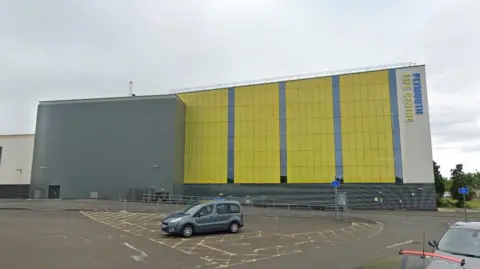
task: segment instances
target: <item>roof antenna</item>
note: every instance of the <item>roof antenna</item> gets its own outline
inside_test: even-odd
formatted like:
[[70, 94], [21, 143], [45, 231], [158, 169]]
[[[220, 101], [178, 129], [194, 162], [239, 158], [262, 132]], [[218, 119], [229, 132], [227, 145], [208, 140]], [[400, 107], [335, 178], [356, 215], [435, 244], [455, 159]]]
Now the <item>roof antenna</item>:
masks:
[[128, 96], [135, 96], [133, 93], [133, 81], [129, 81], [129, 92]]

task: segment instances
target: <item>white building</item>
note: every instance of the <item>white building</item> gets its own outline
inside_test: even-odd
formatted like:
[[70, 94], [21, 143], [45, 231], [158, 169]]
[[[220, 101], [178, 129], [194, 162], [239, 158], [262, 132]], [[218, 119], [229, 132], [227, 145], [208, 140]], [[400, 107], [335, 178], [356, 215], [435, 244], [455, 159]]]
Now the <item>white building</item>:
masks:
[[23, 134], [19, 135], [0, 135], [0, 198], [16, 198], [28, 196], [31, 173], [32, 161], [33, 156], [34, 136], [33, 134]]

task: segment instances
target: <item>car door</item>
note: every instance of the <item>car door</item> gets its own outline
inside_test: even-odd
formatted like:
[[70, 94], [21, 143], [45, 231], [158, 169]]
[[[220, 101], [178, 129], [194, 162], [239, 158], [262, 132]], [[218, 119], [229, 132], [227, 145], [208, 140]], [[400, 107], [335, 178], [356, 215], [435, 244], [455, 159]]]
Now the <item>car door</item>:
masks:
[[195, 214], [193, 218], [193, 223], [194, 221], [196, 231], [199, 232], [206, 232], [213, 231], [215, 228], [214, 212], [214, 207], [211, 203], [210, 205], [206, 205], [200, 209]]
[[218, 231], [224, 231], [228, 230], [229, 223], [230, 217], [230, 205], [227, 203], [220, 203], [216, 205], [216, 220], [215, 229]]

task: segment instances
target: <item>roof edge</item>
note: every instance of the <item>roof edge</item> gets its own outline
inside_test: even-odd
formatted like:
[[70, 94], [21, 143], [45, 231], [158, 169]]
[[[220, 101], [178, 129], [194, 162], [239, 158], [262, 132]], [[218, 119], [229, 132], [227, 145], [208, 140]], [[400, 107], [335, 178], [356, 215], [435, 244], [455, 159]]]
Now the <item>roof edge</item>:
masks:
[[0, 134], [0, 139], [3, 138], [13, 137], [12, 138], [16, 137], [20, 138], [21, 137], [32, 137], [36, 135], [34, 134]]
[[413, 62], [406, 62], [408, 63], [403, 63], [365, 67], [346, 69], [330, 71], [319, 72], [307, 74], [287, 76], [278, 77], [263, 79], [240, 82], [227, 83], [194, 87], [185, 88], [177, 89], [172, 90], [173, 93], [177, 94], [193, 92], [213, 90], [222, 89], [233, 87], [251, 86], [258, 85], [273, 83], [284, 82], [317, 78], [328, 77], [338, 75], [344, 75], [362, 73], [370, 72], [393, 69], [398, 69], [414, 67], [425, 66], [425, 64], [417, 64]]
[[53, 100], [45, 101], [41, 101], [40, 100], [39, 105], [52, 105], [58, 104], [81, 103], [88, 103], [101, 102], [124, 101], [141, 100], [154, 99], [158, 99], [179, 98], [174, 94], [162, 94], [160, 95], [153, 95], [131, 96], [109, 97], [92, 98], [78, 99]]

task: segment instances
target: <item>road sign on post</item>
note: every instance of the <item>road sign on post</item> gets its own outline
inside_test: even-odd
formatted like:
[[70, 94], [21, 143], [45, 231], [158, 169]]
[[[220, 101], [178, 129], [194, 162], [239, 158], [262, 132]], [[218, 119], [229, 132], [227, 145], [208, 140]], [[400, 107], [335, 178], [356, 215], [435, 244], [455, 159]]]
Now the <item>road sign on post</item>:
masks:
[[467, 216], [466, 200], [466, 196], [469, 192], [468, 187], [460, 187], [458, 190], [459, 194], [462, 194], [463, 196], [464, 212], [465, 222], [467, 222], [468, 221]]
[[458, 189], [459, 193], [460, 194], [465, 195], [469, 193], [468, 187], [461, 187]]
[[338, 220], [339, 218], [339, 209], [338, 196], [338, 192], [337, 190], [340, 185], [340, 181], [336, 180], [332, 181], [332, 187], [334, 188], [335, 198], [336, 217]]
[[335, 180], [333, 181], [332, 182], [332, 187], [337, 188], [340, 186], [340, 182], [336, 180]]

